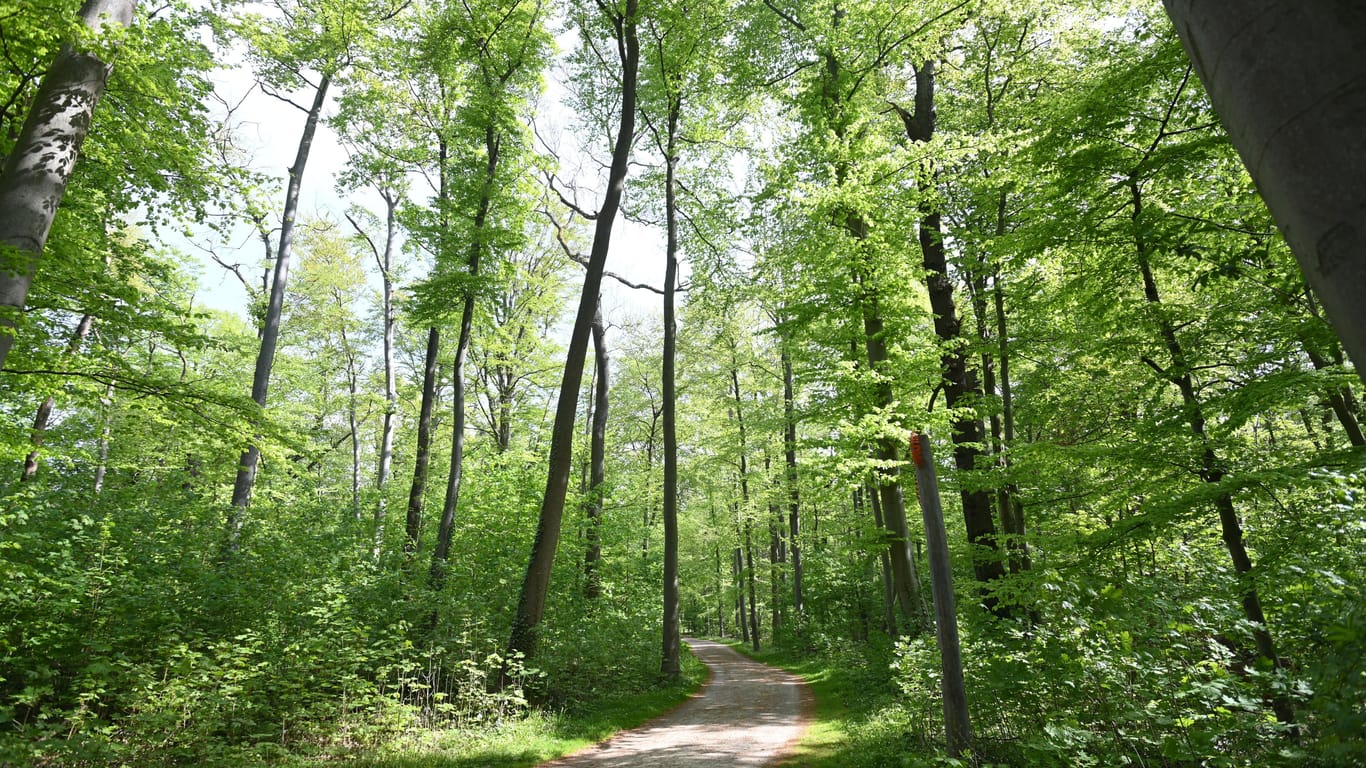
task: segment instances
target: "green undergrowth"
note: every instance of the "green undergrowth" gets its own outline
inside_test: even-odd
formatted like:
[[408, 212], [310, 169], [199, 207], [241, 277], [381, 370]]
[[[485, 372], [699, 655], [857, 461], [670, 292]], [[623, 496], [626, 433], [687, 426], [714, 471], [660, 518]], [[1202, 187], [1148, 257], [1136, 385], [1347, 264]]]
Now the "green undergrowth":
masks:
[[282, 764], [294, 768], [319, 765], [339, 765], [351, 768], [524, 768], [577, 751], [666, 712], [684, 701], [701, 686], [707, 675], [706, 668], [690, 654], [684, 654], [682, 679], [674, 683], [662, 683], [643, 691], [609, 695], [575, 703], [558, 710], [540, 709], [493, 727], [470, 729], [427, 730], [407, 735], [378, 748], [341, 760], [301, 760]]

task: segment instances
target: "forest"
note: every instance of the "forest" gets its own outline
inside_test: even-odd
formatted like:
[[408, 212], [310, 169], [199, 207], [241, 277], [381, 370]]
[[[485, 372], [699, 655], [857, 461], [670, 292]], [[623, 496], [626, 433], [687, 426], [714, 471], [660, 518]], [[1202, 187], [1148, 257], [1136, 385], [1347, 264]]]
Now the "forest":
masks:
[[[1304, 261], [1305, 228], [1282, 217], [1283, 196], [1254, 166], [1182, 17], [1183, 0], [395, 0], [0, 0], [0, 721], [0, 766], [533, 766], [670, 707], [706, 676], [680, 638], [722, 638], [815, 680], [824, 746], [790, 766], [1349, 766], [1366, 764], [1366, 438], [1361, 422], [1362, 286], [1330, 272], [1340, 226], [1317, 239], [1322, 275]], [[1304, 38], [1262, 56], [1320, 55], [1325, 67], [1286, 92], [1333, 93], [1336, 62]], [[1340, 17], [1344, 37], [1366, 32], [1353, 3], [1314, 0]], [[1360, 122], [1344, 126], [1345, 156], [1366, 157]], [[963, 695], [961, 732], [945, 726], [953, 686]], [[1320, 166], [1303, 166], [1309, 185], [1333, 190]]]

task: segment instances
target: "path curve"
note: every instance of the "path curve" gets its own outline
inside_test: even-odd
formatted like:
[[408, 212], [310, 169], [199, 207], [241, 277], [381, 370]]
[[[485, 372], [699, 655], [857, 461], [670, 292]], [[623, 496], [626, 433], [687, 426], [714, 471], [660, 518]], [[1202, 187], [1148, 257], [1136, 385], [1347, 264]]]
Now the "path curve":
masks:
[[766, 766], [787, 754], [804, 731], [813, 699], [805, 683], [792, 674], [749, 659], [724, 645], [710, 641], [686, 638], [696, 657], [710, 668], [711, 678], [701, 691], [673, 710], [632, 730], [622, 731], [607, 741], [547, 764], [541, 768], [724, 768], [731, 766]]

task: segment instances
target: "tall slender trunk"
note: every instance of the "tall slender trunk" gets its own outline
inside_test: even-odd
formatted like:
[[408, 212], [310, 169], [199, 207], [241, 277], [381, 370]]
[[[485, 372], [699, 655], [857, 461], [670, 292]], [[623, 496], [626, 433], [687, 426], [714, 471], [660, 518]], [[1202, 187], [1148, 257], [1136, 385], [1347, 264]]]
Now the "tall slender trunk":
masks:
[[395, 315], [394, 306], [394, 290], [392, 278], [392, 256], [397, 237], [396, 198], [392, 192], [386, 190], [382, 192], [386, 205], [386, 238], [380, 268], [382, 283], [382, 307], [383, 358], [385, 389], [385, 409], [382, 423], [376, 479], [377, 500], [375, 512], [375, 530], [374, 555], [378, 557], [382, 545], [387, 514], [387, 499], [386, 490], [392, 466], [394, 436], [398, 408], [394, 356]]
[[[1184, 414], [1192, 434], [1201, 446], [1201, 463], [1198, 473], [1203, 482], [1217, 486], [1227, 474], [1222, 461], [1209, 439], [1203, 409], [1185, 350], [1170, 319], [1162, 313], [1155, 313], [1158, 330], [1169, 358], [1169, 365], [1164, 369], [1148, 358], [1143, 361], [1180, 392]], [[1244, 541], [1240, 521], [1230, 492], [1219, 492], [1214, 501], [1221, 528], [1221, 537], [1230, 555], [1238, 583], [1244, 616], [1251, 625], [1257, 653], [1275, 670], [1281, 665], [1261, 604], [1253, 572], [1253, 566]], [[1130, 183], [1134, 245], [1143, 283], [1146, 302], [1156, 308], [1162, 301], [1150, 263], [1150, 253], [1142, 228], [1144, 209], [1140, 183], [1132, 177]], [[1273, 696], [1273, 709], [1279, 721], [1286, 724], [1294, 723], [1294, 706], [1283, 692]]]
[[112, 429], [113, 405], [112, 400], [114, 389], [112, 382], [107, 384], [104, 396], [101, 400], [101, 430], [97, 448], [97, 463], [95, 476], [93, 484], [93, 491], [97, 495], [102, 492], [107, 471], [110, 439]]
[[[452, 444], [447, 486], [429, 573], [429, 584], [434, 590], [444, 587], [447, 562], [452, 541], [455, 515], [462, 487], [466, 412], [465, 365], [471, 340], [476, 291], [467, 287], [464, 298], [453, 369], [452, 422]], [[485, 129], [484, 139], [486, 158], [485, 174], [481, 184], [477, 208], [472, 224], [471, 239], [466, 265], [466, 276], [472, 280], [478, 277], [484, 248], [485, 228], [491, 204], [500, 155], [501, 138], [491, 122]]]
[[106, 27], [115, 33], [132, 22], [136, 0], [86, 0], [78, 13], [82, 27], [94, 33], [83, 42], [63, 45], [41, 81], [18, 137], [0, 170], [0, 369], [4, 365], [55, 216], [92, 121], [93, 112], [104, 90], [113, 65], [84, 47], [96, 48]]
[[666, 263], [663, 305], [662, 396], [662, 417], [664, 453], [663, 521], [664, 529], [662, 661], [661, 670], [665, 676], [676, 678], [680, 675], [679, 576], [678, 505], [678, 450], [676, 424], [676, 393], [675, 370], [676, 342], [675, 291], [678, 267], [678, 234], [676, 184], [677, 149], [676, 142], [682, 98], [676, 95], [671, 98], [668, 109], [666, 143], [664, 154], [666, 169], [665, 185]]
[[929, 442], [924, 435], [912, 435], [912, 458], [916, 477], [929, 557], [937, 642], [941, 657], [941, 693], [948, 754], [957, 758], [970, 749], [972, 739], [956, 616], [956, 606], [952, 580], [952, 569], [935, 467]]
[[[35, 416], [30, 438], [33, 448], [26, 456], [20, 478], [21, 483], [33, 480], [38, 468], [40, 452], [52, 411], [55, 406], [55, 397], [49, 394], [40, 405]], [[66, 351], [68, 356], [75, 355], [88, 335], [93, 323], [93, 315], [87, 314], [82, 316], [73, 332]]]
[[[319, 80], [298, 146], [295, 161], [290, 168], [270, 295], [253, 380], [252, 399], [263, 411], [266, 406], [268, 386], [277, 347], [302, 179], [331, 80], [331, 75], [323, 74]], [[223, 553], [232, 557], [239, 550], [242, 530], [260, 459], [260, 446], [253, 444], [241, 456], [235, 482]]]
[[578, 309], [567, 353], [552, 432], [546, 488], [531, 552], [510, 634], [509, 650], [534, 658], [537, 644], [537, 628], [542, 618], [555, 554], [559, 538], [572, 461], [573, 430], [590, 326], [599, 293], [614, 221], [620, 205], [635, 128], [637, 74], [639, 65], [639, 46], [636, 32], [638, 0], [626, 0], [624, 13], [611, 18], [622, 54], [620, 124], [613, 151], [606, 192], [597, 217], [593, 242]]
[[736, 624], [741, 628], [741, 640], [746, 644], [750, 642], [749, 624], [745, 615], [745, 606], [743, 572], [744, 573], [742, 548], [738, 546], [732, 550], [732, 566], [734, 586], [736, 591]]
[[346, 361], [347, 384], [348, 388], [347, 410], [351, 453], [351, 481], [352, 513], [353, 518], [358, 524], [361, 519], [360, 489], [361, 485], [360, 446], [358, 414], [358, 376], [356, 356], [351, 347], [344, 327], [340, 332]]
[[[884, 623], [887, 633], [893, 637], [898, 636], [899, 630], [895, 612], [899, 598], [892, 572], [889, 548], [881, 548], [879, 555], [883, 588]], [[876, 525], [879, 530], [886, 530], [879, 494], [874, 483], [869, 482], [866, 487], [871, 510]], [[855, 489], [854, 494], [855, 508], [861, 507], [862, 489]]]
[[799, 615], [804, 612], [803, 571], [801, 555], [800, 490], [797, 457], [797, 422], [795, 405], [792, 362], [785, 339], [780, 345], [780, 360], [783, 378], [784, 416], [784, 445], [788, 499], [788, 532], [793, 583], [794, 612]]
[[753, 556], [752, 529], [752, 520], [745, 514], [744, 519], [744, 546], [745, 566], [748, 595], [748, 617], [750, 628], [751, 647], [757, 652], [761, 650], [760, 645], [760, 627], [758, 619], [756, 600], [756, 577]]
[[[1002, 426], [1000, 464], [1008, 471], [1011, 463], [1010, 450], [1015, 445], [1013, 395], [1010, 375], [1010, 353], [1002, 283], [998, 272], [993, 278], [993, 299], [997, 330], [1000, 393], [1002, 405], [1000, 422]], [[1031, 562], [1026, 536], [1025, 510], [1021, 501], [1017, 485], [1013, 482], [1005, 482], [998, 491], [998, 503], [1003, 521], [1002, 527], [1007, 537], [1008, 564], [1012, 573], [1019, 573], [1031, 569]]]
[[605, 486], [605, 435], [608, 418], [610, 385], [609, 355], [605, 339], [605, 329], [599, 297], [591, 328], [595, 354], [594, 381], [594, 395], [591, 423], [587, 511], [586, 549], [584, 558], [585, 598], [594, 599], [600, 595], [601, 581], [601, 531]]
[[[890, 559], [897, 605], [901, 614], [901, 628], [911, 632], [918, 632], [926, 627], [927, 616], [917, 567], [911, 548], [911, 538], [898, 466], [900, 460], [897, 442], [891, 436], [881, 436], [875, 442], [873, 454], [877, 464], [873, 491], [877, 494], [889, 540], [888, 554]], [[888, 355], [885, 337], [885, 329], [874, 290], [860, 281], [862, 288], [861, 305], [867, 359], [871, 371], [880, 372], [887, 366]], [[884, 409], [895, 403], [890, 379], [880, 376], [876, 386], [876, 402]], [[858, 218], [853, 225], [857, 238], [867, 237], [866, 224]]]
[[405, 538], [404, 549], [410, 556], [418, 550], [425, 491], [429, 470], [432, 415], [436, 398], [436, 385], [439, 351], [439, 330], [435, 327], [430, 327], [428, 333], [424, 362], [423, 386], [419, 412], [414, 472], [410, 490], [405, 523]]

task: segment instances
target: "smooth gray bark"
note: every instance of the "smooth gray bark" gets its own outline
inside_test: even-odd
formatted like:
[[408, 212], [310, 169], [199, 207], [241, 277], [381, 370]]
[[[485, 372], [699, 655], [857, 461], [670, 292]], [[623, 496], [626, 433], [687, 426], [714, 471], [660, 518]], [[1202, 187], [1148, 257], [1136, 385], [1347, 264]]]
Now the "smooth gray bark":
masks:
[[1312, 287], [1321, 299], [1329, 320], [1366, 383], [1366, 287], [1366, 130], [1366, 5], [1357, 0], [1221, 0], [1164, 0], [1164, 5], [1214, 107]]
[[[268, 388], [278, 341], [302, 178], [331, 80], [330, 74], [323, 74], [319, 80], [298, 146], [295, 161], [289, 169], [286, 196], [270, 293], [253, 380], [252, 398], [262, 410], [266, 407]], [[235, 482], [224, 547], [224, 555], [234, 556], [240, 548], [241, 530], [246, 518], [246, 509], [249, 503], [260, 458], [260, 446], [252, 445], [241, 456]]]
[[[103, 94], [112, 66], [93, 54], [65, 44], [43, 78], [18, 137], [0, 172], [0, 369], [14, 341], [14, 329], [21, 314], [56, 213], [90, 127], [97, 102]], [[126, 27], [132, 22], [136, 0], [86, 0], [78, 14], [83, 26], [99, 35], [105, 27]]]

